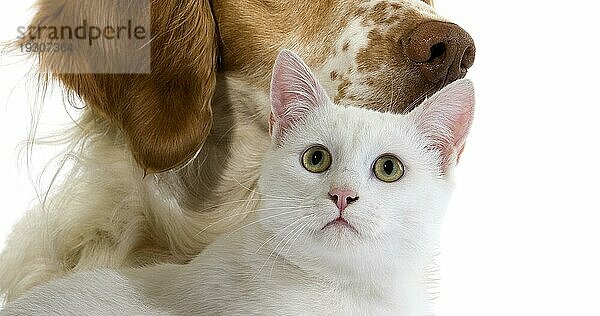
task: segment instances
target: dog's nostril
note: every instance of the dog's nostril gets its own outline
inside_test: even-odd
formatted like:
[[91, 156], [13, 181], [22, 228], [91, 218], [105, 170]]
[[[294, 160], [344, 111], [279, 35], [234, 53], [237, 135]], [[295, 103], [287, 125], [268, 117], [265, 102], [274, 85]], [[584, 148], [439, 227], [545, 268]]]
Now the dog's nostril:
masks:
[[443, 43], [437, 43], [430, 48], [431, 56], [429, 60], [426, 62], [433, 62], [436, 58], [444, 56], [446, 51], [446, 45]]
[[466, 48], [466, 49], [461, 60], [461, 67], [465, 69], [469, 68], [473, 65], [475, 57], [475, 50], [474, 46], [470, 46]]
[[475, 46], [472, 37], [463, 29], [456, 24], [439, 21], [427, 21], [419, 24], [410, 32], [400, 39], [404, 55], [421, 73], [424, 79], [432, 83], [439, 83], [446, 84], [465, 76], [467, 71], [473, 64], [475, 57]]

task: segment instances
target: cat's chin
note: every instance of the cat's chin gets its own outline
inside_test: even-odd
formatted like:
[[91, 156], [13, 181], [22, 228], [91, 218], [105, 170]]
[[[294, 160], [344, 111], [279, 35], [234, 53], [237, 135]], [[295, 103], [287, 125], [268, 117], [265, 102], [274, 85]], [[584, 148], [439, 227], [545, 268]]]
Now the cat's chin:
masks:
[[360, 233], [352, 224], [352, 223], [342, 218], [336, 218], [323, 226], [315, 235], [318, 241], [324, 248], [335, 251], [347, 251], [357, 245], [362, 244], [362, 237]]

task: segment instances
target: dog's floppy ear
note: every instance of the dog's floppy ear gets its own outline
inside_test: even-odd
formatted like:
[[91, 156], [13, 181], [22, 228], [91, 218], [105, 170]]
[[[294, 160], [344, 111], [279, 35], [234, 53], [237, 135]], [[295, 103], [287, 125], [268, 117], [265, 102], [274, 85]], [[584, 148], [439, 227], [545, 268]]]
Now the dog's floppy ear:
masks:
[[[40, 70], [60, 80], [65, 87], [80, 96], [88, 107], [118, 124], [124, 133], [135, 159], [146, 172], [160, 172], [177, 166], [190, 160], [203, 144], [210, 131], [212, 123], [211, 100], [214, 92], [216, 80], [217, 44], [215, 23], [208, 0], [129, 0], [121, 1], [130, 7], [140, 5], [132, 11], [149, 15], [151, 30], [148, 39], [150, 71], [146, 73], [99, 73], [67, 71], [69, 66], [90, 63], [89, 58], [76, 52], [71, 54], [39, 54]], [[36, 13], [30, 25], [38, 26], [73, 27], [83, 22], [89, 25], [116, 25], [124, 15], [113, 1], [81, 0], [38, 0]], [[120, 54], [119, 46], [110, 41], [100, 41], [100, 54]], [[34, 38], [21, 38], [21, 42], [48, 42], [47, 38]], [[138, 64], [139, 59], [128, 62]]]

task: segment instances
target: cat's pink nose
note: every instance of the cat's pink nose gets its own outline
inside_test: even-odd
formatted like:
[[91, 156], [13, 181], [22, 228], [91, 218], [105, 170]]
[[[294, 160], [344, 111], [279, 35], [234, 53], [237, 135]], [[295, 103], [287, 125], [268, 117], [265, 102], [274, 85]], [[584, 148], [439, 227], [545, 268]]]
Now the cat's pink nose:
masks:
[[358, 196], [356, 192], [346, 189], [339, 189], [335, 188], [330, 191], [329, 194], [330, 199], [335, 203], [337, 207], [340, 211], [340, 214], [345, 210], [348, 205], [358, 200]]

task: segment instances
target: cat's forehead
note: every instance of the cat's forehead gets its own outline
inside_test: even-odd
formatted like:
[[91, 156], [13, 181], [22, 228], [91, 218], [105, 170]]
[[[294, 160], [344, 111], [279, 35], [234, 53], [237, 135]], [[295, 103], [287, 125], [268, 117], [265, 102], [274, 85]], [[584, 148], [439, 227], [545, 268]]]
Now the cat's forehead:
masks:
[[309, 138], [313, 137], [315, 141], [332, 148], [355, 154], [385, 152], [394, 153], [407, 150], [415, 140], [415, 129], [408, 117], [399, 114], [383, 113], [371, 110], [354, 107], [331, 106], [321, 108], [313, 113], [305, 130], [304, 137]]
[[362, 108], [336, 106], [325, 109], [331, 114], [323, 116], [332, 128], [332, 131], [345, 132], [349, 135], [353, 135], [355, 139], [364, 139], [372, 141], [380, 140], [387, 141], [398, 138], [395, 136], [400, 136], [412, 130], [411, 125], [407, 117], [399, 114], [384, 113]]

